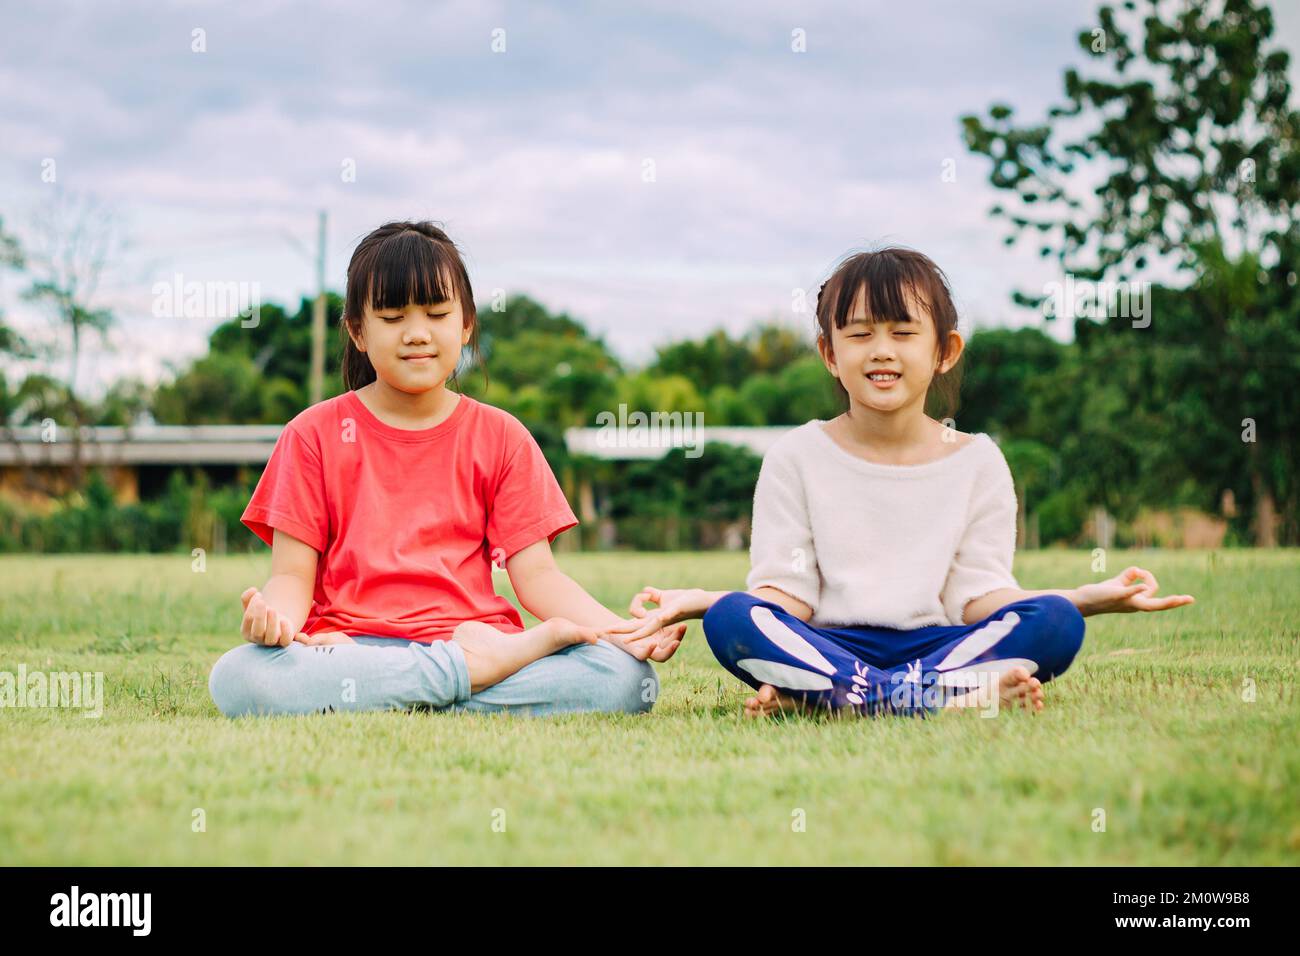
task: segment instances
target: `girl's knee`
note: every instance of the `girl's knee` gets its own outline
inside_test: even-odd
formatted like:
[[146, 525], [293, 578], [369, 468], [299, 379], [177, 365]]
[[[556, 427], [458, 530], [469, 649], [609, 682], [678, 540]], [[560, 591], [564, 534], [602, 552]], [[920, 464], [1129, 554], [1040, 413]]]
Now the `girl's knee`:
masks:
[[1082, 614], [1070, 600], [1060, 595], [1043, 595], [1031, 599], [1039, 664], [1038, 678], [1048, 680], [1064, 672], [1070, 665], [1082, 646], [1086, 626]]
[[285, 653], [285, 648], [264, 646], [245, 643], [226, 652], [215, 664], [209, 677], [209, 691], [214, 703], [223, 715], [232, 718], [246, 714], [269, 712], [271, 703], [264, 691], [264, 682], [261, 677], [261, 672], [270, 659], [276, 655]]
[[648, 662], [639, 660], [619, 648], [605, 644], [598, 644], [589, 649], [589, 653], [600, 655], [603, 674], [600, 685], [603, 689], [599, 709], [604, 712], [646, 713], [652, 709], [659, 693], [659, 683], [654, 669]]
[[761, 600], [752, 594], [742, 591], [733, 591], [718, 599], [706, 612], [702, 620], [702, 625], [706, 640], [717, 659], [724, 662], [732, 658], [735, 643], [739, 636], [752, 627], [749, 611]]
[[626, 654], [631, 662], [622, 664], [620, 676], [615, 691], [616, 709], [629, 713], [647, 713], [652, 709], [658, 698], [660, 687], [657, 676], [652, 666], [647, 662], [637, 660]]

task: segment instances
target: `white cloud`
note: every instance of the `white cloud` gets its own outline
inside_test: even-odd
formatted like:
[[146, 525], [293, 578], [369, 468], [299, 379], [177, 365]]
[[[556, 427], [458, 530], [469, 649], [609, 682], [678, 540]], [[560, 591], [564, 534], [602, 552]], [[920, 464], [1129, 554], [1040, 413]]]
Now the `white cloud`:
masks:
[[[956, 118], [1005, 98], [1033, 117], [1058, 96], [1062, 66], [1078, 60], [1073, 37], [1096, 7], [1091, 0], [1047, 6], [1024, 0], [993, 7], [871, 4], [675, 3], [664, 0], [628, 10], [594, 4], [561, 8], [514, 4], [354, 4], [226, 6], [128, 3], [107, 8], [55, 4], [9, 11], [0, 50], [0, 138], [0, 193], [7, 225], [49, 191], [39, 178], [41, 158], [56, 156], [62, 187], [100, 192], [127, 214], [136, 246], [132, 268], [104, 294], [119, 310], [118, 354], [101, 356], [97, 373], [139, 366], [156, 375], [167, 360], [200, 352], [212, 323], [161, 326], [148, 315], [148, 287], [159, 275], [260, 281], [264, 299], [289, 303], [311, 288], [315, 215], [330, 210], [329, 280], [340, 288], [350, 248], [371, 228], [394, 217], [442, 220], [467, 253], [477, 288], [525, 291], [588, 322], [628, 358], [642, 357], [654, 343], [721, 324], [738, 331], [756, 319], [790, 314], [791, 289], [814, 287], [837, 257], [862, 243], [901, 242], [930, 253], [949, 273], [969, 324], [1033, 319], [1009, 306], [1010, 289], [1039, 287], [1052, 273], [1029, 249], [1005, 250], [983, 162], [964, 152]], [[1282, 42], [1295, 49], [1300, 16], [1278, 10]], [[0, 303], [22, 321], [42, 321], [17, 301], [9, 281]], [[789, 31], [807, 29], [809, 53], [790, 52]], [[189, 51], [193, 27], [207, 29], [208, 53]], [[491, 30], [506, 29], [508, 52], [490, 52]], [[945, 158], [958, 161], [957, 183], [939, 180]], [[344, 159], [356, 161], [356, 183], [339, 178]], [[657, 182], [641, 181], [645, 159], [654, 160]]]

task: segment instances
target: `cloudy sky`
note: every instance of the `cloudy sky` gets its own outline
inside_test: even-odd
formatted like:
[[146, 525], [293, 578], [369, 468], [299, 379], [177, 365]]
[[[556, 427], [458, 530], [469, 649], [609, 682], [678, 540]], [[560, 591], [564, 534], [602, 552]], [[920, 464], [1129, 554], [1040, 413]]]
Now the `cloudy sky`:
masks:
[[[3, 3], [0, 43], [0, 213], [7, 227], [30, 242], [57, 192], [102, 202], [114, 213], [125, 248], [105, 277], [97, 303], [114, 309], [118, 322], [107, 346], [89, 350], [82, 377], [89, 385], [129, 373], [152, 381], [201, 351], [217, 317], [154, 317], [154, 283], [171, 280], [256, 283], [263, 301], [293, 301], [313, 288], [316, 211], [329, 211], [327, 281], [341, 291], [349, 252], [366, 232], [390, 218], [432, 218], [443, 223], [465, 252], [480, 300], [494, 289], [526, 293], [584, 320], [632, 365], [649, 360], [656, 344], [721, 325], [737, 332], [759, 318], [808, 323], [792, 312], [792, 290], [815, 288], [838, 257], [861, 246], [897, 241], [923, 250], [950, 273], [966, 328], [1039, 321], [1008, 303], [1011, 288], [1038, 288], [1055, 277], [1029, 249], [1008, 251], [986, 209], [995, 201], [983, 162], [963, 151], [956, 118], [1002, 99], [1034, 119], [1059, 97], [1062, 68], [1081, 59], [1073, 38], [1090, 20], [1096, 2], [780, 2], [500, 3], [356, 2], [292, 3]], [[0, 279], [0, 308], [23, 330], [48, 325], [19, 295], [23, 281], [12, 273]], [[1300, 13], [1278, 10], [1280, 43], [1300, 51]], [[791, 50], [794, 30], [804, 30], [806, 53]], [[944, 161], [955, 160], [956, 182], [943, 181]]]

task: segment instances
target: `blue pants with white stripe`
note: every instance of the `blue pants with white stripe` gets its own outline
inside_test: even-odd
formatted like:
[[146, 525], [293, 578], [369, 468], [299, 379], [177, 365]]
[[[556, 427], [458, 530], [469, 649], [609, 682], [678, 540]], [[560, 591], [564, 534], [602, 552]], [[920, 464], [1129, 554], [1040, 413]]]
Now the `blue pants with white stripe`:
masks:
[[940, 707], [955, 694], [965, 694], [1019, 665], [1045, 683], [1066, 671], [1082, 644], [1085, 626], [1081, 613], [1068, 599], [1057, 595], [1038, 596], [1009, 604], [978, 623], [957, 626], [939, 625], [907, 630], [872, 627], [815, 628], [773, 603], [744, 592], [731, 592], [715, 602], [702, 619], [706, 638], [717, 660], [736, 677], [756, 689], [766, 684], [811, 706], [836, 710], [851, 708], [862, 714], [904, 713], [922, 716]]

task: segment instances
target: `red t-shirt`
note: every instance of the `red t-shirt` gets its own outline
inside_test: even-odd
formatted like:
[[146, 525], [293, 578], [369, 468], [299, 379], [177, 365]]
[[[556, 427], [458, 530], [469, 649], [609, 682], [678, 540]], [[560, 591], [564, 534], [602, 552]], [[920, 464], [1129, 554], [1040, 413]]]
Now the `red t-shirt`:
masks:
[[241, 520], [269, 546], [275, 527], [320, 551], [312, 608], [302, 629], [306, 634], [327, 631], [406, 638], [425, 643], [449, 639], [459, 622], [476, 619], [513, 633], [524, 629], [518, 610], [493, 589], [492, 566], [542, 538], [551, 540], [578, 522], [533, 436], [513, 415], [463, 394], [449, 417], [432, 429], [402, 430], [382, 422], [350, 391], [301, 411], [283, 430]]

